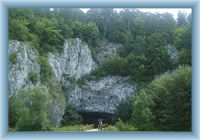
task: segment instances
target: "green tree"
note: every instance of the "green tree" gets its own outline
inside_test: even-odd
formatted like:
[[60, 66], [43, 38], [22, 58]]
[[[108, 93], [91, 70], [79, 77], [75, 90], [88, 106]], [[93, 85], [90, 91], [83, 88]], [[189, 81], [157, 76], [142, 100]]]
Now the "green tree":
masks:
[[17, 19], [13, 19], [9, 21], [9, 38], [12, 39], [18, 40], [21, 41], [28, 41], [29, 30], [27, 26], [28, 24], [28, 22], [27, 21], [22, 19], [23, 20]]
[[177, 25], [180, 26], [185, 25], [187, 21], [186, 20], [186, 13], [180, 12], [179, 10], [177, 17]]
[[14, 102], [15, 103], [20, 103], [20, 108], [17, 112], [17, 114], [19, 114], [17, 119], [16, 126], [17, 130], [22, 131], [32, 131], [45, 130], [49, 129], [49, 120], [47, 117], [48, 112], [46, 111], [48, 107], [49, 103], [48, 104], [49, 98], [48, 91], [41, 87], [37, 87], [30, 91], [24, 90], [19, 91], [19, 93]]
[[155, 117], [151, 109], [151, 108], [154, 104], [153, 98], [151, 94], [146, 93], [145, 91], [141, 90], [139, 95], [134, 96], [133, 99], [134, 100], [132, 108], [133, 108], [132, 119], [131, 119], [134, 126], [140, 130], [151, 130], [155, 129], [152, 121], [154, 118]]
[[88, 43], [88, 44], [93, 46], [97, 45], [97, 43], [99, 40], [99, 35], [100, 37], [99, 31], [95, 23], [89, 22], [91, 23], [89, 23], [85, 25], [83, 30], [83, 34], [82, 37], [83, 35], [83, 40]]
[[187, 131], [191, 130], [191, 94], [192, 74], [191, 67], [189, 66], [179, 66], [176, 71], [175, 71], [169, 75], [164, 77], [159, 80], [155, 81], [150, 85], [150, 89], [152, 93], [156, 96], [154, 100], [155, 104], [154, 108], [152, 110], [154, 113], [156, 117], [155, 116], [154, 124], [159, 128], [163, 130], [172, 130]]
[[120, 102], [116, 109], [115, 115], [116, 113], [117, 118], [119, 118], [123, 121], [125, 122], [131, 119], [132, 111], [132, 101], [133, 103], [132, 98], [128, 99], [127, 99]]
[[154, 80], [146, 89], [141, 89], [137, 95], [133, 97], [133, 103], [132, 124], [140, 130], [158, 130], [181, 131], [191, 131], [191, 88], [192, 72], [190, 66], [180, 66], [170, 74], [162, 77], [158, 80]]
[[79, 116], [79, 114], [76, 109], [76, 108], [71, 105], [68, 104], [65, 109], [65, 115], [64, 113], [63, 118], [61, 122], [62, 126], [70, 125], [81, 124], [82, 122], [82, 118], [80, 114]]

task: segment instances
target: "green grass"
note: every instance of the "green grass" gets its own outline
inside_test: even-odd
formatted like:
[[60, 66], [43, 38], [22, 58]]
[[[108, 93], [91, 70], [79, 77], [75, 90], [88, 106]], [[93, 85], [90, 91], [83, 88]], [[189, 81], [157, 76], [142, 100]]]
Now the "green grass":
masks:
[[61, 127], [55, 128], [50, 129], [53, 131], [80, 131], [80, 129], [82, 125], [70, 125], [68, 126]]
[[103, 129], [103, 131], [119, 131], [119, 129], [115, 126], [109, 125], [109, 126]]
[[16, 131], [16, 128], [9, 128], [9, 132], [13, 132]]

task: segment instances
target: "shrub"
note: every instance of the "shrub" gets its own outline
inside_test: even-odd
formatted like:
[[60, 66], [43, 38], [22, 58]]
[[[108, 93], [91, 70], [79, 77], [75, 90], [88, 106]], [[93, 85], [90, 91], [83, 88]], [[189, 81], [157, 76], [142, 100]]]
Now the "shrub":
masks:
[[138, 129], [136, 128], [129, 123], [124, 123], [119, 119], [120, 120], [116, 123], [116, 127], [121, 131], [135, 131]]
[[45, 56], [39, 56], [38, 59], [38, 63], [40, 64], [41, 68], [40, 73], [42, 82], [47, 84], [49, 81], [53, 73], [52, 69], [48, 61], [48, 58]]
[[38, 76], [37, 72], [33, 71], [32, 69], [30, 72], [29, 70], [28, 76], [30, 81], [34, 84], [38, 83], [37, 82]]
[[103, 129], [103, 131], [119, 131], [117, 127], [115, 126], [109, 125], [109, 126]]
[[12, 62], [10, 63], [14, 65], [15, 63], [16, 65], [17, 59], [17, 54], [18, 53], [14, 52], [10, 54], [9, 57], [9, 62]]

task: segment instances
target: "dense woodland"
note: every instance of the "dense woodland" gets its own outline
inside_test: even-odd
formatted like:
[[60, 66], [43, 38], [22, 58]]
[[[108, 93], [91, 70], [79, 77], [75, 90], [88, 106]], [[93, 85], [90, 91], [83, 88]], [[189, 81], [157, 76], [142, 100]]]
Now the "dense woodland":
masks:
[[[132, 98], [122, 101], [117, 108], [113, 123], [109, 130], [119, 130], [123, 131], [134, 130], [150, 130], [191, 131], [191, 96], [192, 74], [191, 66], [192, 38], [191, 34], [192, 30], [192, 15], [179, 12], [177, 19], [174, 19], [172, 14], [168, 13], [161, 14], [159, 13], [145, 13], [135, 9], [125, 9], [119, 12], [111, 8], [97, 9], [90, 9], [86, 14], [79, 9], [57, 8], [51, 11], [47, 8], [40, 9], [9, 9], [9, 40], [29, 41], [40, 54], [39, 62], [42, 68], [40, 73], [43, 78], [42, 80], [44, 84], [48, 85], [57, 92], [61, 92], [54, 88], [48, 80], [52, 73], [47, 60], [47, 55], [49, 52], [60, 53], [65, 39], [74, 38], [79, 38], [88, 44], [92, 52], [92, 56], [95, 61], [98, 44], [100, 40], [106, 40], [110, 42], [119, 43], [123, 45], [116, 55], [106, 61], [103, 65], [99, 65], [91, 74], [83, 78], [89, 78], [92, 76], [96, 78], [109, 75], [130, 76], [132, 80], [138, 83], [139, 87], [136, 94]], [[9, 114], [9, 127], [15, 127], [19, 130], [45, 130], [51, 126], [44, 108], [44, 102], [50, 98], [42, 88], [40, 89], [35, 89], [27, 97], [24, 90], [20, 96], [26, 96], [22, 98], [28, 98], [37, 106], [36, 110], [30, 107], [24, 107], [26, 103], [21, 101], [21, 98], [10, 99]], [[74, 107], [67, 105], [65, 114], [62, 121], [62, 126], [70, 125], [81, 124], [82, 119]], [[178, 50], [178, 62], [171, 62], [165, 46], [172, 45]], [[156, 80], [153, 80], [155, 75], [163, 73], [169, 71], [171, 73]], [[38, 112], [39, 116], [30, 115], [28, 118], [25, 114], [28, 112], [34, 114]], [[9, 60], [15, 63], [15, 55], [9, 57]], [[30, 73], [30, 78], [34, 79], [34, 73]], [[29, 124], [30, 120], [34, 120], [33, 124]]]

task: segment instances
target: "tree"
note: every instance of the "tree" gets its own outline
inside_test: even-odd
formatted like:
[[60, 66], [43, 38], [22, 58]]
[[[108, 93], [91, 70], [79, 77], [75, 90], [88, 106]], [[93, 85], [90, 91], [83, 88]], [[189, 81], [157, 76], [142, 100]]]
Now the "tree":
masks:
[[83, 32], [82, 36], [84, 41], [88, 43], [89, 45], [93, 46], [97, 45], [98, 40], [99, 42], [99, 38], [100, 36], [99, 31], [95, 23], [90, 22], [84, 26]]
[[45, 130], [49, 129], [49, 125], [48, 112], [46, 111], [49, 105], [48, 100], [49, 102], [49, 96], [47, 90], [41, 87], [37, 87], [30, 91], [24, 90], [19, 91], [19, 93], [15, 100], [14, 99], [14, 103], [19, 104], [20, 102], [20, 106], [21, 106], [19, 110], [17, 110], [17, 114], [19, 114], [17, 119], [16, 126], [17, 130], [22, 131], [32, 131]]
[[179, 50], [182, 48], [191, 48], [191, 33], [190, 35], [191, 30], [190, 30], [185, 26], [180, 26], [182, 27], [178, 27], [174, 32], [174, 37], [175, 37], [174, 41], [175, 47]]
[[62, 126], [70, 125], [81, 124], [82, 122], [82, 118], [78, 113], [76, 109], [76, 108], [69, 104], [68, 104], [65, 109], [65, 115], [64, 113], [63, 118], [61, 122]]
[[133, 102], [132, 107], [133, 111], [132, 116], [132, 124], [140, 130], [158, 130], [181, 131], [191, 131], [191, 82], [192, 78], [191, 74], [191, 66], [180, 66], [170, 74], [162, 77], [159, 79], [155, 80], [148, 85], [146, 89], [141, 89], [138, 94], [133, 97]]
[[177, 24], [179, 26], [185, 25], [187, 21], [186, 20], [186, 14], [182, 12], [179, 11], [178, 13]]
[[13, 98], [10, 98], [9, 101], [9, 113], [8, 111], [9, 115], [9, 119], [8, 117], [9, 121], [9, 127], [14, 128], [18, 119], [20, 114], [19, 114], [21, 107], [21, 103], [17, 101]]
[[134, 97], [133, 98], [134, 101], [132, 105], [132, 119], [131, 119], [134, 126], [140, 130], [150, 130], [155, 129], [152, 120], [154, 119], [154, 115], [151, 109], [151, 108], [154, 104], [153, 97], [152, 95], [147, 93], [143, 90], [142, 89], [137, 97], [137, 95]]
[[11, 39], [15, 39], [21, 41], [26, 41], [28, 40], [29, 30], [27, 27], [28, 23], [26, 20], [13, 19], [9, 21], [9, 38]]
[[120, 102], [116, 109], [115, 115], [116, 113], [117, 118], [119, 118], [123, 121], [125, 121], [123, 122], [127, 121], [131, 119], [132, 109], [132, 98], [128, 99], [127, 99]]

